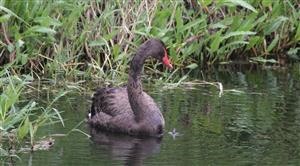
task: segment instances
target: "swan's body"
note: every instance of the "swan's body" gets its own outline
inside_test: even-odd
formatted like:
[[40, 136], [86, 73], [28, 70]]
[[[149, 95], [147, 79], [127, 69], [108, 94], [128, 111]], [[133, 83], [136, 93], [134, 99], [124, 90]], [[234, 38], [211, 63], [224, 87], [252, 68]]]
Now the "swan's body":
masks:
[[139, 49], [137, 53], [134, 57], [131, 63], [127, 87], [113, 88], [104, 88], [97, 90], [92, 99], [91, 115], [88, 121], [91, 126], [94, 127], [114, 132], [118, 132], [133, 135], [156, 136], [162, 136], [165, 123], [164, 119], [158, 107], [152, 98], [147, 93], [143, 92], [140, 77], [145, 59], [151, 56], [162, 61], [166, 65], [171, 68], [172, 66], [169, 61], [164, 45], [160, 40], [152, 39], [144, 43]]

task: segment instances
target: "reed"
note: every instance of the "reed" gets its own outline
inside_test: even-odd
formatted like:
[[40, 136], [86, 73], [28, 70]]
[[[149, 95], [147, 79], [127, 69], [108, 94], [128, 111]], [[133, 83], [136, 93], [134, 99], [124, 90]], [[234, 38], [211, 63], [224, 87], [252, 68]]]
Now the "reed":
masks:
[[[149, 78], [156, 77], [158, 82], [169, 82], [177, 86], [185, 81], [191, 71], [200, 67], [202, 69], [212, 65], [228, 63], [232, 61], [246, 61], [252, 63], [283, 65], [300, 59], [300, 9], [300, 0], [217, 0], [190, 0], [174, 1], [142, 0], [132, 1], [126, 0], [106, 1], [96, 0], [88, 1], [80, 0], [72, 1], [68, 0], [52, 1], [30, 0], [15, 1], [9, 0], [0, 0], [0, 81], [1, 93], [0, 104], [1, 132], [0, 141], [9, 140], [8, 146], [17, 145], [19, 141], [28, 138], [33, 145], [38, 127], [60, 121], [63, 125], [63, 119], [60, 115], [59, 111], [53, 108], [53, 103], [68, 92], [61, 92], [54, 100], [43, 107], [33, 100], [24, 102], [20, 98], [24, 93], [24, 89], [35, 80], [47, 79], [58, 84], [62, 80], [70, 80], [75, 83], [69, 86], [79, 90], [83, 80], [94, 80], [109, 81], [118, 85], [127, 79], [128, 64], [137, 47], [145, 40], [152, 37], [159, 38], [165, 42], [175, 68], [172, 72], [165, 72], [161, 70], [161, 65], [151, 61], [146, 63]], [[0, 155], [13, 155], [8, 151], [10, 147], [1, 144]]]
[[[84, 1], [78, 0], [74, 2], [65, 0], [59, 1], [46, 1], [28, 0], [20, 1], [0, 0], [1, 41], [0, 64], [14, 63], [13, 68], [16, 73], [31, 73], [36, 76], [43, 74], [50, 78], [68, 78], [113, 80], [125, 78], [128, 63], [134, 50], [147, 38], [154, 37], [162, 39], [168, 47], [170, 56], [178, 69], [194, 69], [198, 67], [205, 67], [212, 64], [229, 63], [233, 60], [243, 60], [253, 62], [282, 64], [288, 60], [299, 60], [299, 49], [300, 31], [299, 20], [300, 16], [299, 0], [271, 1], [260, 0], [256, 1], [250, 0], [225, 0], [215, 1], [209, 0], [193, 1], [150, 1], [146, 0], [130, 1]], [[153, 68], [154, 73], [160, 73], [158, 68]]]
[[18, 147], [23, 140], [27, 140], [28, 137], [30, 141], [31, 148], [34, 146], [37, 132], [40, 127], [58, 122], [64, 125], [63, 120], [61, 116], [59, 111], [53, 107], [54, 102], [67, 93], [67, 91], [59, 94], [45, 107], [42, 106], [34, 100], [26, 101], [22, 100], [21, 95], [24, 95], [24, 89], [30, 85], [33, 79], [28, 75], [17, 76], [12, 74], [9, 67], [5, 67], [0, 73], [1, 82], [0, 83], [1, 92], [0, 99], [0, 129], [1, 133], [0, 138], [1, 145], [0, 149], [1, 153], [1, 157], [14, 156], [16, 151], [18, 151], [20, 147]]

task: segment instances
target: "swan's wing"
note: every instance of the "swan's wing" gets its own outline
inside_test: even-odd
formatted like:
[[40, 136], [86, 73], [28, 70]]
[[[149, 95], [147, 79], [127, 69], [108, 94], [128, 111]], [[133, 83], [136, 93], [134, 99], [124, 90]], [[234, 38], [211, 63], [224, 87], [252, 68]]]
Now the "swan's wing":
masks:
[[92, 103], [91, 112], [92, 116], [93, 116], [99, 112], [103, 112], [109, 115], [114, 117], [114, 116], [125, 113], [129, 113], [132, 114], [132, 111], [128, 100], [128, 96], [127, 91], [125, 87], [121, 87], [123, 88], [105, 88], [97, 90], [92, 99]]

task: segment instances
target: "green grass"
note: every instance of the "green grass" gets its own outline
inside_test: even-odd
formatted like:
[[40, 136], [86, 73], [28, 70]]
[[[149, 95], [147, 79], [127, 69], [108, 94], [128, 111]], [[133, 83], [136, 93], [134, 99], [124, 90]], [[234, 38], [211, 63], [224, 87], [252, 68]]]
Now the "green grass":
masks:
[[[53, 103], [67, 92], [60, 93], [54, 100], [43, 107], [34, 100], [24, 102], [20, 99], [25, 92], [24, 89], [30, 85], [34, 80], [41, 81], [45, 79], [59, 85], [67, 80], [63, 85], [71, 89], [81, 90], [80, 86], [84, 81], [97, 80], [119, 84], [126, 81], [128, 66], [131, 56], [142, 42], [153, 37], [163, 40], [167, 45], [170, 57], [175, 69], [171, 72], [161, 70], [161, 65], [153, 61], [148, 61], [146, 64], [148, 79], [155, 77], [158, 83], [165, 82], [172, 83], [177, 86], [185, 81], [191, 71], [200, 68], [205, 68], [211, 65], [225, 64], [234, 61], [246, 61], [252, 63], [280, 65], [300, 60], [300, 9], [300, 0], [216, 0], [166, 1], [149, 1], [145, 0], [129, 1], [105, 1], [97, 0], [89, 1], [79, 0], [75, 1], [67, 0], [54, 1], [30, 0], [15, 1], [11, 0], [0, 0], [0, 77], [1, 97], [0, 101], [1, 135], [1, 140], [8, 140], [8, 145], [18, 144], [19, 140], [30, 139], [34, 143], [36, 133], [39, 127], [49, 123], [63, 122], [58, 111], [53, 108]], [[8, 152], [9, 147], [0, 145], [1, 155], [13, 155]], [[8, 139], [11, 133], [15, 139]]]
[[114, 80], [118, 78], [126, 78], [126, 72], [131, 55], [135, 50], [145, 39], [153, 37], [162, 39], [168, 47], [169, 53], [176, 68], [185, 68], [192, 69], [209, 65], [229, 62], [233, 60], [242, 60], [254, 62], [279, 64], [288, 60], [299, 60], [300, 19], [299, 0], [273, 1], [261, 0], [257, 1], [251, 0], [222, 0], [218, 1], [206, 0], [197, 1], [193, 0], [189, 3], [185, 1], [157, 1], [151, 2], [144, 0], [134, 1], [69, 1], [65, 0], [59, 1], [47, 1], [29, 0], [19, 1], [1, 0], [0, 5], [1, 41], [0, 64], [13, 63], [15, 73], [32, 73], [35, 77], [42, 74], [49, 78], [68, 78]]
[[[61, 116], [59, 111], [53, 107], [54, 102], [58, 100], [61, 97], [65, 95], [68, 91], [60, 93], [45, 107], [42, 106], [34, 100], [26, 101], [22, 100], [22, 95], [24, 95], [24, 89], [29, 87], [33, 80], [31, 76], [27, 75], [18, 76], [11, 74], [10, 67], [5, 67], [0, 73], [0, 79], [1, 77], [0, 86], [1, 90], [0, 101], [0, 130], [1, 134], [0, 137], [1, 145], [0, 149], [1, 153], [1, 158], [16, 155], [11, 151], [18, 151], [19, 144], [28, 138], [30, 141], [31, 148], [35, 145], [36, 134], [39, 128], [43, 126], [59, 122], [64, 126], [63, 120]], [[7, 142], [3, 145], [2, 142]]]

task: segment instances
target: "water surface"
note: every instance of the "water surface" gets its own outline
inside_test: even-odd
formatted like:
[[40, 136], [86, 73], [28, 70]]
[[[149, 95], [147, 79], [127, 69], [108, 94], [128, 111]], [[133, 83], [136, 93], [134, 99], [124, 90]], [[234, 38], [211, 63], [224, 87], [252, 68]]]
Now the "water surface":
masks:
[[[276, 69], [264, 68], [253, 70], [236, 69], [232, 71], [225, 68], [214, 71], [206, 76], [206, 80], [222, 82], [224, 89], [223, 95], [219, 98], [219, 91], [215, 86], [207, 85], [185, 85], [172, 89], [151, 86], [147, 86], [146, 90], [157, 102], [163, 112], [166, 122], [166, 131], [162, 140], [134, 138], [122, 135], [112, 135], [91, 130], [85, 125], [80, 126], [81, 130], [92, 135], [91, 139], [76, 131], [65, 137], [55, 137], [54, 147], [47, 151], [39, 151], [32, 153], [20, 154], [21, 160], [17, 161], [17, 165], [173, 165], [300, 165], [300, 65], [294, 65], [293, 67]], [[40, 132], [41, 136], [56, 133], [67, 133], [84, 119], [90, 104], [88, 95], [73, 94], [61, 99], [57, 107], [62, 111], [65, 118], [65, 127], [58, 125], [46, 127]], [[174, 137], [167, 133], [173, 130], [174, 127], [181, 135]], [[197, 75], [192, 79], [197, 79]]]

